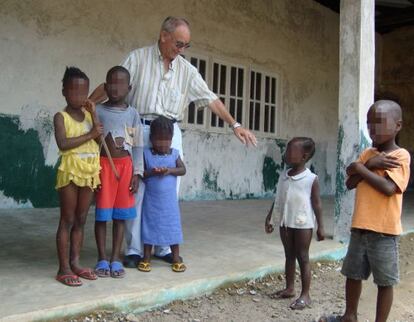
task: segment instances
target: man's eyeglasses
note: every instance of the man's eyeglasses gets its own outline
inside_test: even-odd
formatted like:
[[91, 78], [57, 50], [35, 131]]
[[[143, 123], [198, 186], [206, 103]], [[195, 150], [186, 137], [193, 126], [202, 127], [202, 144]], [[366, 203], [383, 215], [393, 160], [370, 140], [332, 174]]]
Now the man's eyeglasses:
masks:
[[173, 34], [170, 34], [172, 39], [174, 39], [175, 41], [175, 47], [178, 49], [187, 49], [192, 45], [189, 43], [185, 43], [181, 41], [176, 40], [176, 38], [175, 38]]
[[176, 48], [179, 49], [187, 49], [192, 45], [189, 43], [184, 43], [180, 41], [176, 41], [175, 44]]

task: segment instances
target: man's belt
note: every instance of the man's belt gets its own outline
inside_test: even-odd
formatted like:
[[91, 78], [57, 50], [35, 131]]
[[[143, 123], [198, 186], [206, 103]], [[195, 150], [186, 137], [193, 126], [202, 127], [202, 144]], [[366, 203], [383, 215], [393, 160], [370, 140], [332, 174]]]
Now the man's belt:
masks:
[[[150, 126], [153, 120], [154, 119], [150, 119], [142, 118], [141, 119], [142, 124]], [[179, 122], [175, 119], [171, 119], [171, 121], [174, 123]]]

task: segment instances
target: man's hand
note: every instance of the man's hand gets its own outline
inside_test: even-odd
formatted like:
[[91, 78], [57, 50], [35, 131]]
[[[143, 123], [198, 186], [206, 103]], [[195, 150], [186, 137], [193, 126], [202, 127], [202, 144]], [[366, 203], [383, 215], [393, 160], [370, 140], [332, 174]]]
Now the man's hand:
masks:
[[368, 160], [365, 164], [366, 167], [371, 170], [376, 169], [380, 169], [389, 170], [393, 168], [397, 168], [401, 166], [402, 165], [398, 162], [396, 157], [388, 155], [383, 152], [373, 157]]
[[234, 129], [233, 128], [234, 133], [239, 140], [244, 144], [248, 146], [250, 145], [257, 146], [257, 142], [256, 138], [254, 134], [248, 130], [242, 127], [238, 127]]
[[[217, 99], [209, 103], [209, 107], [213, 113], [217, 115], [221, 119], [225, 122], [230, 125], [235, 124], [235, 120], [228, 111], [220, 99]], [[240, 126], [233, 129], [234, 133], [236, 136], [243, 144], [256, 146], [257, 142], [255, 135], [248, 130]]]
[[136, 193], [138, 191], [138, 187], [139, 183], [138, 175], [137, 174], [132, 176], [129, 189], [132, 194]]

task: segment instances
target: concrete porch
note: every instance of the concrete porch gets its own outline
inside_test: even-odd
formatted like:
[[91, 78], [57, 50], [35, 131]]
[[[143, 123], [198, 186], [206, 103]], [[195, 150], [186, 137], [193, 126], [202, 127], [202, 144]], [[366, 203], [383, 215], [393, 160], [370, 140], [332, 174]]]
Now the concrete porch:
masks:
[[[1, 302], [0, 313], [0, 321], [20, 321], [45, 320], [67, 316], [99, 308], [107, 308], [128, 311], [141, 311], [173, 301], [211, 292], [216, 287], [236, 280], [256, 278], [272, 272], [283, 271], [284, 257], [282, 245], [276, 234], [268, 235], [264, 234], [264, 218], [271, 204], [271, 200], [243, 200], [239, 201], [211, 201], [185, 202], [181, 204], [185, 243], [182, 247], [182, 255], [189, 269], [183, 274], [174, 274], [166, 263], [154, 259], [152, 272], [147, 274], [134, 269], [128, 269], [125, 279], [116, 279], [108, 278], [95, 281], [84, 281], [84, 286], [77, 288], [66, 287], [54, 280], [57, 268], [55, 241], [55, 235], [60, 209], [0, 209], [0, 258], [2, 263], [0, 267], [1, 284], [0, 293]], [[314, 259], [339, 259], [345, 254], [346, 246], [329, 239], [323, 242], [312, 241], [310, 256]], [[87, 225], [82, 255], [82, 264], [94, 267], [96, 259], [96, 250], [93, 233], [93, 210], [91, 210]], [[405, 232], [414, 231], [414, 193], [408, 193], [405, 199], [403, 222]], [[331, 236], [333, 231], [333, 216], [334, 202], [333, 198], [323, 198], [324, 217], [327, 234]]]

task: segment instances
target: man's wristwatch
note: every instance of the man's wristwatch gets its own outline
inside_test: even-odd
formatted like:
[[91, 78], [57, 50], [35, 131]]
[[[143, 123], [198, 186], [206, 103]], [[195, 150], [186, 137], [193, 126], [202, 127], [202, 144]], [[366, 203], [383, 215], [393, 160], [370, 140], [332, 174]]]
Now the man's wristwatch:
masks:
[[231, 125], [231, 127], [234, 131], [235, 129], [241, 127], [242, 125], [238, 122], [237, 121], [235, 122]]

